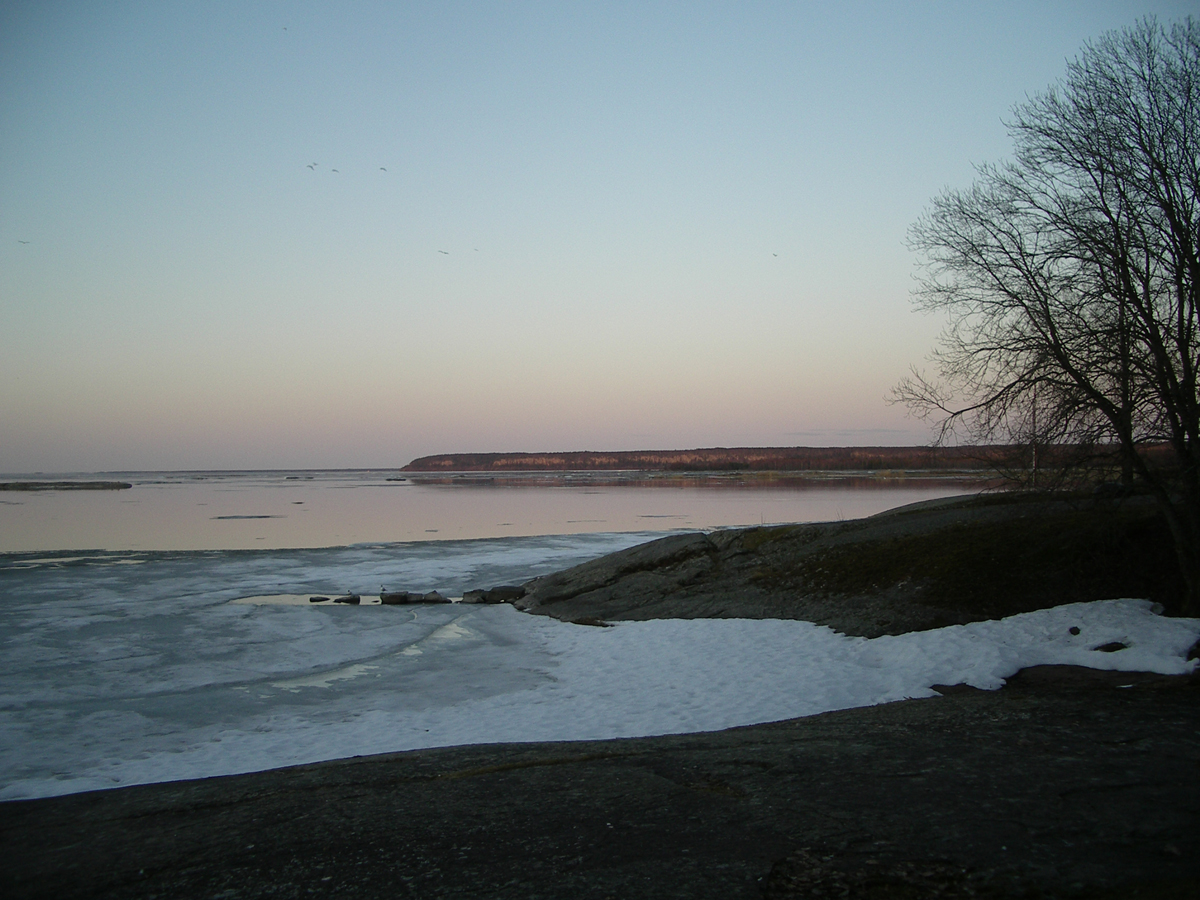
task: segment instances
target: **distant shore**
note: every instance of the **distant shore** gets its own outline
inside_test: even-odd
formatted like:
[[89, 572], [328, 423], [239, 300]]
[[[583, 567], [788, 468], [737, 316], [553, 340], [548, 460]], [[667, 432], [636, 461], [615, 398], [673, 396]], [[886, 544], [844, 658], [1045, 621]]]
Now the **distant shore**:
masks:
[[[580, 471], [732, 472], [847, 473], [929, 473], [954, 471], [979, 475], [1023, 474], [1040, 467], [1051, 469], [1083, 465], [1102, 468], [1114, 464], [1116, 450], [1106, 446], [1040, 445], [1035, 450], [1028, 444], [1014, 445], [939, 446], [770, 447], [702, 448], [683, 450], [663, 450], [482, 453], [452, 453], [419, 457], [400, 470], [406, 473], [448, 473]], [[1171, 451], [1164, 444], [1141, 448], [1160, 463], [1169, 464]]]
[[132, 488], [132, 484], [127, 482], [113, 481], [18, 481], [14, 482], [0, 482], [0, 491], [46, 491], [69, 490], [123, 490]]
[[456, 453], [419, 457], [403, 468], [404, 472], [631, 471], [695, 472], [726, 471], [824, 472], [917, 471], [959, 470], [979, 473], [993, 471], [1002, 466], [1020, 465], [1027, 448], [1007, 446], [955, 447], [815, 447], [703, 448], [686, 450], [590, 451], [519, 453]]
[[974, 491], [1002, 486], [1003, 480], [993, 472], [971, 469], [952, 469], [770, 470], [691, 470], [645, 469], [521, 469], [416, 471], [405, 469], [406, 480], [417, 484], [516, 487], [590, 486], [703, 487], [722, 488], [801, 488], [821, 485], [866, 488], [884, 486], [958, 483]]

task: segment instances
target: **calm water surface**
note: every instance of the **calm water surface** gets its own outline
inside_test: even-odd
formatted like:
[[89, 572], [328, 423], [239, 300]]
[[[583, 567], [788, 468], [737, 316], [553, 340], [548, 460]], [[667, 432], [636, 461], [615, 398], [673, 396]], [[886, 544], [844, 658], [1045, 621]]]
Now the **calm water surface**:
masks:
[[316, 472], [123, 473], [76, 477], [118, 479], [132, 483], [131, 490], [0, 492], [0, 552], [79, 550], [217, 550], [333, 547], [372, 542], [400, 542], [610, 532], [701, 530], [732, 526], [858, 518], [912, 502], [980, 491], [979, 481], [916, 479], [756, 479], [750, 476], [619, 477], [580, 473], [495, 478], [475, 477], [413, 479], [390, 471], [328, 471]]

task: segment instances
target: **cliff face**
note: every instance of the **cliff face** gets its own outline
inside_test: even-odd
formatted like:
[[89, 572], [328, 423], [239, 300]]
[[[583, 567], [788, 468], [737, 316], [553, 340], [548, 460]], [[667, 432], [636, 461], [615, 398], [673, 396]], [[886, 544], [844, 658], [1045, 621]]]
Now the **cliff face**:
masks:
[[599, 452], [446, 454], [419, 458], [405, 466], [403, 471], [420, 472], [476, 471], [664, 470], [685, 471], [727, 470], [804, 471], [903, 469], [960, 469], [989, 470], [1020, 454], [1025, 449], [1004, 446], [986, 447], [920, 447], [766, 448], [709, 448], [688, 450]]

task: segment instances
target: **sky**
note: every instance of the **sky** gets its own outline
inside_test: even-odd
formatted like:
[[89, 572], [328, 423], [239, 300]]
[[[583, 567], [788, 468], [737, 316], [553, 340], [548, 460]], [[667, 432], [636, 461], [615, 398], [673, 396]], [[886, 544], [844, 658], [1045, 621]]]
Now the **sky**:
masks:
[[0, 473], [396, 466], [428, 453], [928, 443], [930, 429], [887, 401], [892, 386], [932, 351], [943, 322], [911, 309], [917, 259], [906, 245], [907, 229], [941, 189], [970, 185], [975, 165], [1010, 155], [1004, 121], [1014, 104], [1056, 82], [1086, 41], [1152, 14], [1165, 24], [1191, 13], [1190, 2], [770, 3], [44, 3], [0, 3]]

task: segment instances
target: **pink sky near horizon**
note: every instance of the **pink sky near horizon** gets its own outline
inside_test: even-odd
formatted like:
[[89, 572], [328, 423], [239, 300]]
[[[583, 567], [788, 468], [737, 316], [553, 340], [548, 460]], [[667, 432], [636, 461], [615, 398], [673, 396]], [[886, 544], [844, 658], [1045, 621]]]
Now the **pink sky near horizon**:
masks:
[[970, 183], [972, 164], [1002, 159], [1010, 149], [1002, 121], [1013, 104], [1053, 83], [1085, 41], [1148, 14], [1179, 20], [1190, 4], [1169, 0], [1037, 3], [996, 5], [854, 3], [828, 7], [776, 2], [741, 4], [364, 3], [11, 5], [0, 8], [0, 472], [389, 467], [432, 453], [928, 443], [930, 430], [886, 401], [892, 386], [931, 351], [942, 323], [910, 311], [915, 259], [904, 246], [907, 227], [940, 189]]

